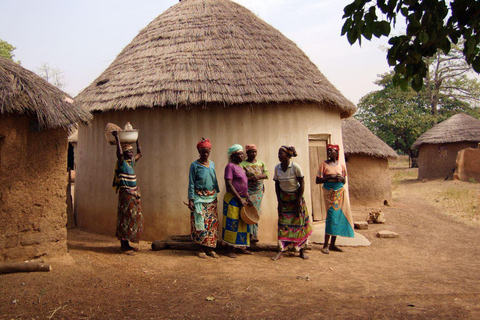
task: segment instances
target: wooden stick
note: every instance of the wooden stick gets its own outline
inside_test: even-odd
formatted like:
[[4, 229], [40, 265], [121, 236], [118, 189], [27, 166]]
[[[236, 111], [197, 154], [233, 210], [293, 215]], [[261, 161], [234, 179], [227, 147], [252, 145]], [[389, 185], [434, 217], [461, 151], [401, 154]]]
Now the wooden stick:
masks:
[[42, 260], [31, 260], [33, 261], [19, 262], [0, 262], [0, 274], [6, 273], [25, 272], [33, 272], [37, 271], [46, 272], [51, 270], [51, 266], [48, 264], [44, 264]]

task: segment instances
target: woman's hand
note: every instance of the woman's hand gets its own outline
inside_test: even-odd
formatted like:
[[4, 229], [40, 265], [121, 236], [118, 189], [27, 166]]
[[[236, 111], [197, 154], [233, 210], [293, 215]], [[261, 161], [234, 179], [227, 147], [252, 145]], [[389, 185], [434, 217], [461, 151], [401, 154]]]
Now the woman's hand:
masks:
[[189, 199], [188, 207], [193, 213], [195, 209], [194, 205], [194, 201], [193, 199]]
[[301, 198], [297, 198], [295, 204], [295, 209], [297, 213], [301, 213], [302, 209], [301, 202]]
[[242, 206], [246, 206], [247, 204], [247, 200], [243, 198], [240, 198], [241, 207]]
[[281, 201], [278, 201], [278, 203], [277, 210], [279, 215], [283, 213], [283, 208], [282, 210], [283, 205]]

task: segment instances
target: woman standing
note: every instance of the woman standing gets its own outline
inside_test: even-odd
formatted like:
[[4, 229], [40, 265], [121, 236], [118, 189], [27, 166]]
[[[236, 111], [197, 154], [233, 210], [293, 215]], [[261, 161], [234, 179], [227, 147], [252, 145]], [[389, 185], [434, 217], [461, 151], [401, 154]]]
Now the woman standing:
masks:
[[[263, 180], [268, 178], [268, 171], [264, 162], [260, 160], [256, 159], [257, 155], [257, 148], [255, 144], [250, 144], [245, 146], [247, 157], [247, 159], [241, 162], [241, 166], [245, 171], [246, 175], [248, 179], [248, 192], [250, 199], [252, 203], [255, 207], [260, 215], [261, 203], [263, 198], [264, 192], [264, 185]], [[251, 242], [258, 242], [258, 224], [254, 224], [252, 227], [252, 233]]]
[[278, 152], [278, 156], [280, 163], [275, 168], [274, 176], [275, 188], [278, 204], [278, 235], [279, 251], [276, 256], [271, 259], [275, 261], [283, 257], [283, 253], [289, 247], [294, 247], [296, 251], [300, 251], [300, 257], [304, 259], [308, 259], [305, 250], [308, 242], [308, 238], [313, 231], [303, 196], [304, 192], [304, 176], [301, 167], [297, 164], [291, 161], [291, 158], [297, 156], [296, 149], [292, 146], [282, 146]]
[[203, 138], [197, 145], [197, 149], [199, 153], [199, 158], [190, 165], [188, 194], [189, 202], [188, 206], [191, 212], [191, 239], [200, 246], [196, 255], [201, 258], [207, 258], [207, 255], [215, 258], [219, 258], [218, 254], [213, 250], [216, 248], [218, 233], [217, 193], [219, 192], [218, 182], [217, 181], [214, 162], [209, 160], [212, 145], [208, 139]]
[[[344, 251], [335, 245], [337, 236], [354, 237], [353, 225], [353, 221], [348, 202], [345, 201], [345, 191], [344, 186], [346, 175], [346, 167], [338, 162], [339, 154], [339, 145], [327, 144], [327, 160], [321, 163], [317, 174], [316, 181], [317, 184], [323, 184], [323, 190], [324, 200], [327, 212], [324, 247], [320, 250], [324, 253], [328, 255], [330, 250], [333, 251], [343, 252]], [[332, 238], [329, 246], [330, 237]]]
[[240, 217], [240, 211], [243, 206], [247, 205], [250, 201], [248, 193], [248, 180], [245, 172], [240, 165], [244, 157], [242, 145], [236, 144], [228, 148], [228, 156], [229, 162], [225, 169], [225, 175], [226, 193], [224, 197], [223, 210], [222, 239], [224, 244], [229, 246], [229, 251], [228, 256], [232, 258], [237, 258], [236, 252], [247, 254], [253, 254], [245, 248], [250, 247], [250, 242], [251, 226], [242, 221]]
[[142, 157], [141, 147], [139, 141], [136, 142], [137, 148], [137, 152], [135, 156], [133, 154], [133, 148], [131, 144], [125, 143], [120, 143], [117, 130], [112, 132], [116, 140], [117, 150], [117, 159], [113, 186], [119, 194], [117, 217], [116, 237], [121, 241], [121, 250], [127, 254], [132, 254], [140, 249], [130, 246], [129, 242], [139, 243], [140, 237], [143, 231], [143, 216], [141, 208], [141, 198], [140, 191], [137, 185], [136, 175], [133, 168], [138, 160]]

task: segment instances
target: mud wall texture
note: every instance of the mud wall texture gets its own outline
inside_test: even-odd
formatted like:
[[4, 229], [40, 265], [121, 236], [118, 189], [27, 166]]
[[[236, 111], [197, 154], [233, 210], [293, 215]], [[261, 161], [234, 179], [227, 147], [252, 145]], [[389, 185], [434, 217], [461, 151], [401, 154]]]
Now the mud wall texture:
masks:
[[458, 179], [462, 181], [476, 182], [480, 182], [480, 143], [477, 148], [469, 148], [459, 151], [456, 161], [456, 168], [454, 176], [454, 179]]
[[391, 178], [388, 165], [388, 160], [384, 158], [376, 158], [368, 156], [358, 155], [346, 155], [346, 164], [350, 196], [350, 201], [352, 205], [361, 205], [365, 206], [372, 205], [383, 205], [385, 200], [390, 203], [392, 195], [391, 190]]
[[0, 120], [0, 261], [17, 260], [25, 260], [45, 256], [53, 256], [67, 253], [66, 232], [66, 190], [67, 132], [62, 129], [38, 131], [27, 117], [1, 115]]
[[419, 167], [418, 174], [418, 179], [437, 179], [444, 178], [451, 179], [454, 173], [457, 155], [460, 150], [468, 148], [475, 148], [479, 144], [475, 142], [458, 142], [456, 143], [434, 144], [424, 144], [420, 145], [419, 150], [418, 163]]

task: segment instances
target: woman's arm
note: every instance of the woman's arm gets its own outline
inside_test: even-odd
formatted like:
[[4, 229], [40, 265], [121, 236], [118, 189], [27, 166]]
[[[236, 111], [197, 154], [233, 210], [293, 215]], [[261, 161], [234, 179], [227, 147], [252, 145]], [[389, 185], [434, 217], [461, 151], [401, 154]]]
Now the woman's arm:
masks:
[[279, 180], [275, 181], [275, 190], [278, 204], [277, 208], [278, 214], [281, 214], [282, 212], [282, 204], [281, 195], [280, 190], [281, 192], [279, 181], [277, 181]]
[[300, 212], [302, 210], [301, 206], [301, 202], [303, 197], [305, 185], [304, 181], [304, 177], [297, 177], [297, 181], [298, 181], [300, 185], [297, 191], [296, 208], [297, 212]]
[[135, 161], [138, 161], [142, 156], [142, 152], [141, 147], [139, 141], [139, 140], [138, 138], [136, 142], [137, 148], [137, 154], [135, 156]]
[[[116, 131], [112, 131], [112, 135], [115, 137], [116, 143], [116, 153], [118, 162], [121, 163], [124, 159], [122, 149], [119, 138], [118, 137], [118, 132]], [[119, 165], [120, 167], [120, 164]]]
[[245, 206], [247, 201], [246, 200], [242, 198], [233, 185], [233, 180], [231, 179], [225, 179], [225, 181], [227, 192], [228, 192], [234, 195], [240, 202], [242, 206]]
[[195, 185], [194, 187], [195, 171], [194, 164], [191, 164], [189, 172], [189, 176], [188, 195], [189, 202], [188, 206], [191, 211], [194, 211], [194, 193]]

